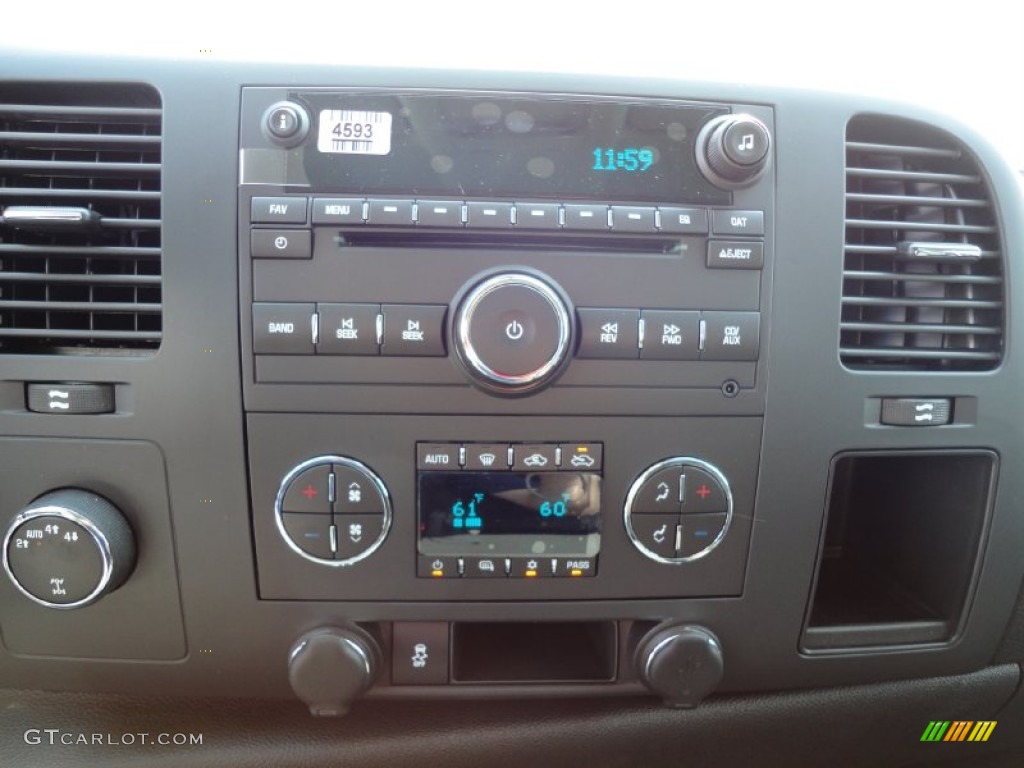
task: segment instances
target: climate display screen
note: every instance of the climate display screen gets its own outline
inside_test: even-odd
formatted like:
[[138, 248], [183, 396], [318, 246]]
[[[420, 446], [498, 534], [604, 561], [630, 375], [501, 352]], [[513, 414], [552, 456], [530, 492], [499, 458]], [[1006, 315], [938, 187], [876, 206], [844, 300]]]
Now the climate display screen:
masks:
[[305, 175], [316, 189], [363, 195], [403, 195], [411, 197], [504, 198], [680, 203], [728, 204], [731, 195], [711, 185], [698, 171], [694, 150], [696, 135], [708, 120], [729, 110], [720, 107], [645, 101], [585, 100], [553, 97], [537, 98], [483, 94], [414, 94], [306, 91], [296, 95], [310, 107], [317, 144], [301, 153]]
[[600, 548], [600, 515], [601, 475], [594, 473], [462, 472], [427, 472], [419, 474], [419, 552], [425, 556], [596, 556]]

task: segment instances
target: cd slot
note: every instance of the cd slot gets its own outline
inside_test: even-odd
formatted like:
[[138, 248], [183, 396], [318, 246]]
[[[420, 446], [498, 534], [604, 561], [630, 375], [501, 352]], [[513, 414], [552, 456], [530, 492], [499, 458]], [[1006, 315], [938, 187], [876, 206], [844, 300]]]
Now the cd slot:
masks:
[[601, 251], [619, 253], [632, 252], [654, 254], [670, 254], [683, 251], [681, 238], [661, 235], [639, 236], [625, 236], [608, 233], [541, 233], [517, 231], [499, 232], [480, 232], [454, 228], [449, 230], [389, 229], [376, 228], [372, 230], [352, 228], [335, 230], [334, 243], [341, 249], [353, 247], [422, 248], [464, 249], [493, 247], [506, 248], [513, 246], [518, 250]]

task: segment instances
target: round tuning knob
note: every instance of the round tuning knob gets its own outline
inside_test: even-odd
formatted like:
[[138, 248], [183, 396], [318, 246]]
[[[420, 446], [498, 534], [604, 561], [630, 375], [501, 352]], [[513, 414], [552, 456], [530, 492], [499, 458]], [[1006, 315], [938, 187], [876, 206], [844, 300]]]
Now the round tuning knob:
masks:
[[136, 552], [132, 530], [120, 511], [109, 501], [91, 492], [77, 489], [62, 489], [45, 494], [20, 511], [8, 527], [3, 546], [3, 567], [19, 591], [38, 604], [54, 609], [73, 609], [93, 603], [122, 584], [134, 568]]
[[716, 689], [723, 675], [723, 656], [719, 641], [711, 631], [701, 626], [685, 624], [663, 624], [651, 630], [638, 644], [635, 659], [636, 672], [646, 686], [661, 696], [668, 707], [693, 708]]
[[355, 699], [371, 687], [381, 666], [381, 652], [378, 643], [365, 631], [355, 626], [318, 628], [303, 635], [293, 644], [288, 658], [289, 680], [296, 695], [309, 706], [311, 713], [318, 716], [340, 716], [346, 713]]
[[697, 162], [706, 178], [717, 186], [728, 189], [743, 187], [751, 184], [764, 172], [768, 165], [771, 140], [769, 130], [761, 120], [748, 114], [730, 114], [713, 119], [704, 126], [698, 136], [696, 144]]
[[562, 372], [567, 364], [573, 335], [572, 310], [566, 297], [552, 282], [540, 276], [523, 272], [502, 272], [472, 284], [459, 301], [453, 320], [452, 336], [457, 358], [473, 381], [490, 392], [502, 394], [526, 394], [546, 385]]

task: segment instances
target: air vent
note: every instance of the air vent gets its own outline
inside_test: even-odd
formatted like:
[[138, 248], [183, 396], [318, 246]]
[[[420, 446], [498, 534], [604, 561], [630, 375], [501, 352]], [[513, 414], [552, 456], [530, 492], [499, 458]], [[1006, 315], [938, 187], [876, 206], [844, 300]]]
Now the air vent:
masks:
[[122, 84], [0, 83], [0, 353], [49, 354], [149, 354], [159, 346], [161, 337], [161, 98], [150, 86]]
[[990, 370], [1000, 363], [1003, 347], [1003, 280], [999, 233], [990, 193], [978, 162], [954, 137], [918, 122], [875, 116], [860, 116], [849, 122], [846, 145], [846, 228], [840, 349], [842, 361], [850, 368], [879, 370], [960, 371]]

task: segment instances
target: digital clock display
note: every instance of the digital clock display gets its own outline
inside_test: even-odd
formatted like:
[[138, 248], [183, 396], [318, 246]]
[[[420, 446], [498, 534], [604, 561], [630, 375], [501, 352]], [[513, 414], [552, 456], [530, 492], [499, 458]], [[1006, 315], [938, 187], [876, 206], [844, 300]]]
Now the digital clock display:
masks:
[[501, 556], [546, 555], [594, 557], [600, 548], [600, 512], [601, 476], [595, 473], [547, 472], [464, 472], [427, 472], [419, 474], [419, 552], [424, 555], [443, 556]]
[[625, 148], [619, 149], [611, 147], [598, 147], [593, 150], [594, 163], [592, 170], [597, 171], [607, 171], [646, 172], [654, 165], [655, 157], [653, 148]]
[[729, 204], [730, 193], [712, 186], [698, 169], [694, 149], [697, 135], [709, 120], [729, 111], [719, 106], [637, 99], [626, 101], [545, 96], [506, 96], [494, 94], [310, 91], [294, 94], [316, 118], [316, 140], [284, 156], [286, 183], [304, 184], [325, 192], [365, 196], [390, 195], [432, 199], [530, 200]]

